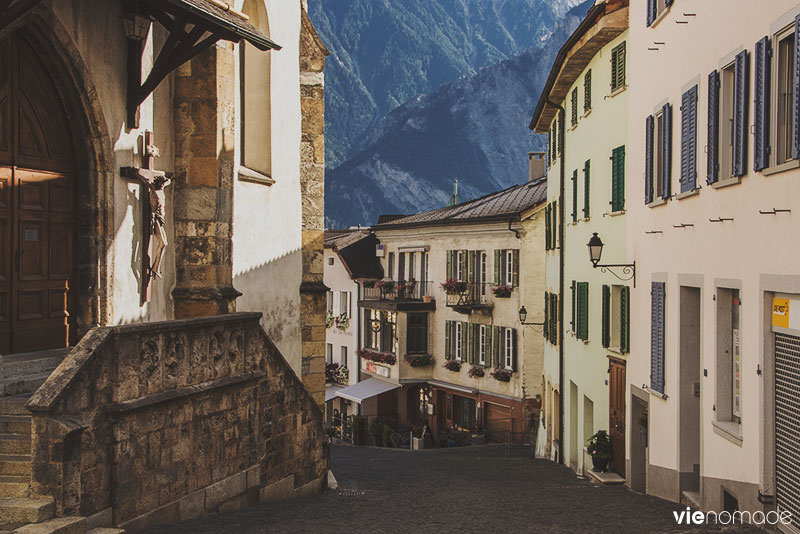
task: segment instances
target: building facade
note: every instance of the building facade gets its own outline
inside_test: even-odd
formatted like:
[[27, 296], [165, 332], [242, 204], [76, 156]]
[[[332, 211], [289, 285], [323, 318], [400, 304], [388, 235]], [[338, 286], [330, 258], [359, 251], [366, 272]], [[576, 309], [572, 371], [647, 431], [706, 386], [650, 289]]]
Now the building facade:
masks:
[[545, 389], [539, 453], [562, 461], [580, 473], [591, 469], [585, 443], [599, 430], [608, 431], [612, 442], [612, 467], [623, 476], [625, 472], [625, 367], [629, 350], [630, 278], [622, 269], [595, 267], [589, 258], [587, 244], [594, 234], [605, 242], [601, 265], [626, 263], [626, 175], [627, 115], [629, 86], [625, 61], [628, 44], [628, 1], [609, 1], [595, 5], [560, 50], [531, 122], [531, 129], [549, 136], [546, 221], [547, 286], [543, 297], [548, 314], [543, 385]]
[[631, 81], [628, 120], [629, 139], [627, 197], [628, 255], [636, 261], [637, 287], [632, 290], [631, 351], [628, 373], [628, 484], [635, 489], [709, 510], [790, 511], [795, 519], [800, 513], [800, 446], [797, 378], [800, 374], [796, 312], [800, 283], [794, 254], [798, 165], [800, 72], [797, 60], [799, 6], [792, 0], [765, 3], [677, 0], [676, 2], [632, 2], [628, 75]]

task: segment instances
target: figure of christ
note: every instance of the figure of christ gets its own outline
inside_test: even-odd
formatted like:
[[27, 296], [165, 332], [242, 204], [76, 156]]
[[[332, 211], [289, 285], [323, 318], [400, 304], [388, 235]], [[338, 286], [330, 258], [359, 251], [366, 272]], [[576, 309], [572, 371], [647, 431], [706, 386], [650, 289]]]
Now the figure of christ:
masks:
[[154, 239], [150, 241], [150, 258], [151, 260], [150, 271], [151, 276], [161, 277], [160, 265], [166, 248], [168, 244], [165, 228], [165, 205], [166, 201], [164, 189], [171, 181], [165, 174], [156, 175], [149, 179], [139, 175], [148, 187], [151, 217], [150, 226], [150, 232]]

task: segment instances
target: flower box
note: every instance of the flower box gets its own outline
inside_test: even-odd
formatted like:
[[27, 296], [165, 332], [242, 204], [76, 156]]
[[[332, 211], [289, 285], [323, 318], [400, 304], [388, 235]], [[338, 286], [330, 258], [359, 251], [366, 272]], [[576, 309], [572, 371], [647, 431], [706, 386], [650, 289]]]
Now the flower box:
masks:
[[461, 362], [459, 362], [455, 360], [449, 360], [445, 362], [443, 366], [444, 368], [454, 372], [459, 372], [461, 368]]
[[512, 376], [512, 372], [505, 369], [495, 369], [491, 374], [492, 378], [499, 381], [504, 382], [509, 382]]
[[478, 366], [472, 366], [468, 372], [469, 377], [474, 378], [480, 378], [485, 376], [485, 372], [483, 368]]
[[326, 382], [333, 384], [346, 385], [349, 377], [349, 371], [345, 365], [337, 363], [326, 364]]
[[335, 323], [338, 330], [345, 331], [349, 328], [350, 319], [346, 313], [343, 313], [335, 318]]
[[393, 365], [397, 362], [395, 354], [381, 352], [369, 349], [359, 349], [356, 354], [361, 358], [366, 360], [389, 365]]
[[433, 357], [431, 355], [427, 355], [411, 356], [407, 355], [406, 360], [411, 367], [425, 367], [433, 365], [434, 361]]
[[451, 278], [440, 284], [441, 288], [449, 295], [464, 293], [467, 289], [467, 283], [453, 278]]
[[512, 288], [509, 286], [504, 284], [500, 284], [493, 287], [492, 290], [494, 296], [498, 298], [510, 298], [512, 293]]

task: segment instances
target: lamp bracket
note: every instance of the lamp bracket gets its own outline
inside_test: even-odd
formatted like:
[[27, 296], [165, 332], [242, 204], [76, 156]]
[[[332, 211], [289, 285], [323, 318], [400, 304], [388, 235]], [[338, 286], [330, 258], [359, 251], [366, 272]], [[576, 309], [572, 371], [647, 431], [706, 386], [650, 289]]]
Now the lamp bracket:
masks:
[[[636, 287], [635, 268], [635, 261], [631, 264], [593, 264], [594, 268], [600, 268], [602, 273], [609, 272], [618, 279], [622, 281], [628, 281], [633, 280], [633, 286]], [[613, 270], [618, 268], [619, 274]]]

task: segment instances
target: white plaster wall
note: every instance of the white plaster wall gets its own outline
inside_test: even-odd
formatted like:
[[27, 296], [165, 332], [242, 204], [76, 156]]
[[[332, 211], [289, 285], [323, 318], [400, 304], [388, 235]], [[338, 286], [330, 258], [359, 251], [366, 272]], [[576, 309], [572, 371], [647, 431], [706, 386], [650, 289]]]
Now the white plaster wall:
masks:
[[[241, 141], [237, 133], [236, 167], [234, 171], [233, 286], [244, 294], [237, 300], [237, 311], [258, 311], [263, 313], [262, 325], [295, 371], [300, 374], [301, 354], [299, 292], [302, 275], [301, 244], [300, 144], [301, 127], [299, 66], [300, 3], [277, 0], [265, 0], [269, 20], [270, 38], [283, 47], [278, 51], [271, 51], [271, 116], [272, 146], [264, 149], [272, 151], [272, 177], [276, 182], [271, 186], [238, 180], [239, 149]], [[236, 54], [238, 88], [238, 48]]]
[[[797, 273], [796, 229], [800, 223], [800, 213], [759, 216], [758, 209], [793, 208], [798, 194], [797, 169], [768, 176], [753, 172], [753, 135], [748, 135], [747, 173], [738, 185], [717, 189], [706, 186], [706, 166], [708, 73], [719, 67], [719, 61], [740, 46], [752, 51], [757, 40], [770, 33], [771, 24], [798, 3], [793, 0], [774, 0], [755, 3], [742, 0], [685, 0], [677, 2], [654, 28], [645, 27], [645, 2], [632, 2], [628, 73], [631, 87], [628, 126], [630, 133], [627, 164], [628, 232], [629, 257], [636, 260], [638, 283], [632, 294], [631, 356], [627, 372], [630, 384], [650, 384], [650, 281], [663, 276], [666, 280], [666, 400], [650, 395], [650, 464], [672, 469], [678, 469], [679, 390], [678, 317], [679, 274], [698, 274], [703, 277], [702, 298], [701, 368], [709, 372], [701, 381], [701, 476], [752, 483], [767, 482], [759, 457], [770, 452], [760, 450], [765, 392], [771, 387], [755, 371], [772, 354], [764, 354], [764, 329], [770, 318], [764, 316], [760, 277], [767, 273]], [[673, 104], [672, 190], [679, 190], [680, 148], [680, 101], [683, 85], [700, 76], [698, 103], [698, 183], [702, 188], [697, 195], [654, 208], [644, 206], [644, 119], [665, 98]], [[741, 447], [713, 432], [715, 368], [715, 277], [741, 281], [742, 374], [742, 443]], [[753, 57], [750, 62], [749, 123], [753, 127]], [[708, 219], [733, 216], [734, 221], [713, 224]], [[654, 41], [666, 43], [658, 52], [647, 49]], [[694, 227], [682, 229], [672, 228], [678, 223], [693, 223]], [[644, 230], [661, 230], [663, 234], [645, 235]], [[696, 13], [695, 17], [682, 17], [683, 12]], [[688, 20], [688, 24], [675, 24], [676, 19]]]
[[[326, 343], [333, 344], [333, 362], [341, 362], [341, 347], [346, 345], [348, 353], [346, 364], [349, 371], [349, 385], [358, 383], [358, 358], [356, 352], [358, 344], [359, 321], [361, 316], [358, 312], [358, 284], [352, 280], [338, 254], [331, 249], [326, 247], [324, 251], [324, 284], [335, 293], [342, 291], [349, 291], [351, 295], [351, 316], [348, 328], [344, 331], [339, 329], [334, 325], [326, 330]], [[334, 299], [334, 316], [338, 310]], [[329, 259], [333, 259], [333, 265], [329, 265]]]

